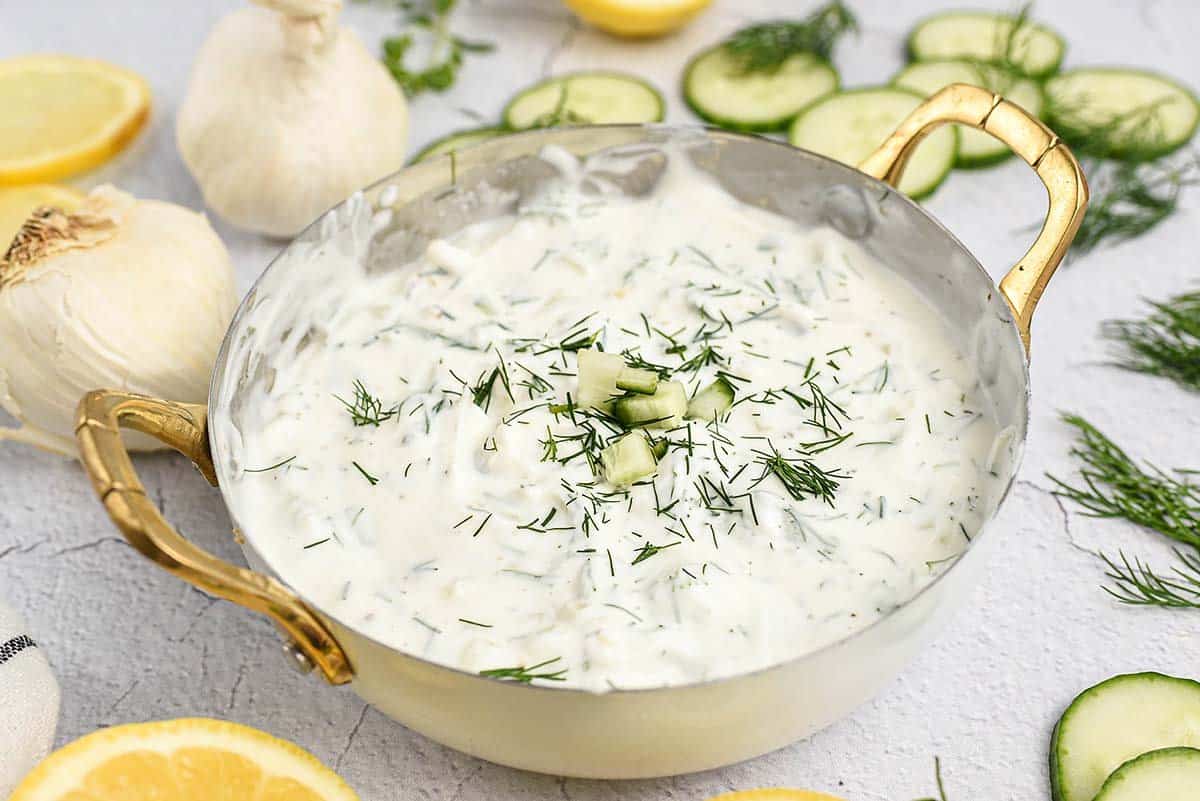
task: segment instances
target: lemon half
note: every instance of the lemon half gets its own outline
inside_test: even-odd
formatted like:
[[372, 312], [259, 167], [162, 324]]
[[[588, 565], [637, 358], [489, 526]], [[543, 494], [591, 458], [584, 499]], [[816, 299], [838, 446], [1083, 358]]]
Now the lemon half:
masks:
[[710, 4], [711, 0], [564, 0], [565, 4], [586, 21], [600, 29], [620, 36], [641, 37], [659, 36], [679, 29]]
[[99, 730], [57, 750], [35, 768], [16, 789], [9, 801], [238, 801], [358, 801], [358, 797], [342, 779], [300, 747], [249, 727], [220, 720], [193, 718], [158, 722], [130, 724]]
[[708, 801], [843, 801], [843, 800], [826, 794], [805, 790], [781, 788], [770, 788], [732, 792], [713, 797]]
[[41, 55], [0, 60], [0, 156], [0, 185], [51, 181], [96, 167], [123, 149], [144, 125], [150, 114], [150, 89], [144, 80], [134, 73], [101, 61], [58, 55]]

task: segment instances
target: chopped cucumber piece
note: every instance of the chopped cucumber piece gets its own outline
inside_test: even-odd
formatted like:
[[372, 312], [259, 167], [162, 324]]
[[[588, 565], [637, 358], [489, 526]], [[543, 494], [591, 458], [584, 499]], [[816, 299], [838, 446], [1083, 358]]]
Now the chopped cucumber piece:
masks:
[[1190, 89], [1168, 78], [1146, 71], [1115, 68], [1082, 68], [1068, 71], [1049, 80], [1045, 86], [1048, 120], [1057, 133], [1080, 151], [1090, 155], [1136, 161], [1153, 159], [1171, 152], [1186, 144], [1193, 137], [1200, 119], [1200, 103]]
[[1043, 78], [1057, 72], [1066, 48], [1063, 38], [1045, 26], [1010, 15], [985, 12], [956, 11], [934, 15], [919, 22], [908, 37], [907, 48], [911, 61], [923, 61], [945, 59], [962, 59], [1011, 64], [1029, 77]]
[[615, 385], [617, 389], [640, 394], [652, 395], [656, 392], [659, 382], [658, 373], [652, 370], [625, 367], [617, 375]]
[[830, 64], [815, 54], [798, 53], [790, 57], [775, 70], [746, 73], [723, 45], [717, 45], [697, 55], [685, 69], [682, 91], [687, 103], [698, 116], [715, 125], [733, 130], [766, 131], [782, 129], [803, 108], [816, 99], [836, 90], [839, 84], [838, 74]]
[[511, 130], [521, 130], [558, 124], [648, 123], [662, 121], [664, 114], [664, 102], [659, 92], [649, 84], [634, 76], [613, 72], [594, 71], [577, 73], [546, 79], [519, 93], [508, 103], [501, 117]]
[[660, 382], [656, 392], [652, 395], [630, 395], [616, 400], [613, 405], [613, 415], [626, 426], [637, 426], [669, 428], [679, 424], [688, 407], [686, 392], [682, 384], [676, 381]]
[[654, 439], [651, 446], [656, 459], [661, 460], [666, 454], [669, 448], [669, 443], [666, 438]]
[[645, 436], [639, 432], [630, 432], [615, 440], [601, 451], [600, 458], [603, 477], [612, 484], [620, 486], [628, 485], [657, 472], [657, 461], [654, 453]]
[[1105, 781], [1094, 801], [1195, 801], [1200, 795], [1200, 750], [1184, 747], [1171, 747], [1152, 751], [1141, 755], [1123, 764]]
[[613, 398], [620, 394], [617, 388], [617, 378], [626, 367], [622, 355], [595, 350], [580, 350], [577, 357], [578, 386], [575, 401], [576, 406], [583, 409], [594, 408], [607, 411], [611, 409]]
[[689, 419], [694, 419], [710, 421], [720, 416], [733, 404], [735, 393], [733, 386], [723, 377], [719, 377], [714, 381], [698, 391], [688, 404], [686, 415]]
[[1053, 732], [1050, 755], [1051, 788], [1054, 801], [1093, 801], [1109, 775], [1128, 760], [1155, 749], [1173, 746], [1200, 746], [1200, 683], [1148, 672], [1113, 677], [1079, 694], [1062, 715]]
[[491, 126], [459, 131], [451, 133], [430, 143], [412, 158], [411, 163], [417, 163], [454, 151], [460, 151], [468, 147], [504, 134], [507, 130], [501, 127]]
[[[983, 87], [999, 94], [1036, 116], [1042, 115], [1043, 95], [1040, 85], [1033, 80], [1019, 77], [999, 67], [965, 60], [914, 62], [901, 70], [892, 80], [892, 84], [930, 96], [951, 83], [965, 83]], [[988, 133], [963, 126], [957, 126], [960, 137], [956, 166], [970, 168], [990, 165], [1005, 160], [1013, 154], [1010, 148]]]
[[[834, 159], [854, 167], [878, 148], [894, 131], [907, 115], [924, 100], [921, 95], [906, 89], [881, 87], [838, 92], [817, 101], [802, 112], [793, 122], [789, 132], [789, 141], [793, 145]], [[943, 126], [927, 136], [910, 159], [900, 184], [900, 189], [915, 199], [928, 195], [942, 182], [953, 166], [957, 154], [958, 132], [949, 126]]]

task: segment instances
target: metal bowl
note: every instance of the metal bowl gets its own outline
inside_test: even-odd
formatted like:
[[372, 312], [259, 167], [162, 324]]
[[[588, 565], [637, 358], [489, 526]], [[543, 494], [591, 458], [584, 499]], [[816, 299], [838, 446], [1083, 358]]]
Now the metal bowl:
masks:
[[[1006, 489], [1016, 473], [1026, 434], [1030, 387], [1026, 361], [1030, 321], [1037, 299], [1073, 238], [1086, 204], [1087, 187], [1075, 159], [1051, 132], [1021, 109], [983, 89], [958, 84], [940, 92], [914, 111], [889, 140], [857, 169], [770, 140], [722, 132], [655, 126], [606, 126], [546, 130], [507, 136], [402, 170], [330, 211], [284, 250], [245, 298], [230, 328], [216, 364], [208, 408], [98, 389], [81, 401], [77, 432], [83, 462], [112, 520], [138, 551], [203, 590], [272, 617], [285, 634], [294, 663], [336, 684], [351, 682], [357, 693], [384, 713], [439, 742], [494, 762], [546, 773], [579, 777], [630, 778], [677, 774], [714, 768], [771, 751], [823, 728], [869, 697], [903, 667], [973, 584], [988, 541], [986, 527], [954, 564], [900, 607], [842, 640], [772, 667], [716, 680], [652, 689], [597, 692], [499, 681], [434, 663], [375, 641], [294, 593], [254, 548], [259, 532], [243, 529], [239, 538], [254, 571], [224, 563], [182, 538], [149, 502], [119, 437], [122, 425], [157, 437], [190, 457], [210, 483], [221, 485], [235, 522], [242, 502], [232, 490], [233, 454], [242, 435], [239, 405], [244, 388], [270, 379], [273, 352], [254, 344], [288, 326], [287, 306], [322, 278], [306, 258], [320, 248], [342, 248], [380, 269], [403, 262], [429, 240], [500, 212], [496, 197], [528, 194], [554, 172], [537, 154], [549, 144], [583, 155], [619, 148], [649, 160], [669, 141], [738, 198], [806, 225], [832, 225], [906, 279], [938, 309], [977, 368], [998, 424], [1012, 433], [1002, 467]], [[948, 121], [973, 125], [1008, 143], [1043, 179], [1050, 199], [1047, 219], [1033, 247], [997, 286], [967, 249], [923, 209], [894, 189], [914, 146], [933, 128]]]

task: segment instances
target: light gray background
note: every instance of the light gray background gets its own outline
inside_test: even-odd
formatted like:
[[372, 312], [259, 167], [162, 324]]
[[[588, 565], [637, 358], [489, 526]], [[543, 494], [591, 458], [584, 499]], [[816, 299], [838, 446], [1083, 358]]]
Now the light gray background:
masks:
[[[1199, 190], [1180, 213], [1146, 238], [1081, 258], [1059, 272], [1038, 310], [1033, 347], [1034, 419], [1021, 479], [993, 534], [999, 540], [986, 577], [942, 636], [875, 700], [804, 743], [729, 769], [673, 779], [619, 783], [564, 780], [513, 771], [451, 752], [367, 709], [348, 689], [335, 690], [286, 669], [271, 625], [230, 604], [214, 601], [155, 568], [127, 547], [104, 516], [77, 464], [14, 446], [0, 446], [0, 592], [24, 612], [63, 683], [62, 742], [109, 724], [190, 715], [218, 716], [253, 725], [294, 740], [337, 768], [366, 799], [699, 799], [728, 789], [787, 784], [824, 790], [858, 801], [907, 800], [933, 793], [933, 755], [940, 755], [952, 799], [1034, 799], [1047, 797], [1046, 748], [1053, 721], [1075, 692], [1113, 673], [1151, 669], [1200, 676], [1200, 613], [1121, 608], [1100, 592], [1101, 568], [1085, 548], [1127, 548], [1152, 557], [1165, 553], [1153, 536], [1117, 522], [1095, 521], [1065, 509], [1048, 493], [1045, 473], [1068, 474], [1068, 433], [1055, 417], [1057, 408], [1081, 411], [1135, 453], [1165, 465], [1200, 467], [1200, 399], [1164, 382], [1106, 368], [1096, 328], [1103, 319], [1138, 313], [1138, 296], [1161, 297], [1186, 289], [1200, 275], [1197, 236]], [[512, 92], [548, 72], [600, 66], [632, 70], [656, 82], [667, 95], [669, 121], [695, 122], [677, 94], [678, 75], [687, 56], [750, 18], [807, 12], [816, 2], [721, 1], [681, 35], [651, 43], [624, 43], [580, 26], [554, 0], [464, 0], [457, 31], [496, 42], [497, 53], [469, 59], [454, 89], [412, 103], [412, 149], [447, 131], [495, 118]], [[107, 58], [143, 73], [154, 86], [156, 109], [152, 131], [104, 176], [138, 194], [202, 208], [201, 197], [174, 150], [172, 125], [193, 55], [206, 31], [237, 0], [0, 1], [0, 57], [41, 50]], [[1124, 2], [1041, 0], [1035, 14], [1067, 35], [1069, 65], [1118, 63], [1151, 67], [1200, 84], [1200, 5], [1191, 0]], [[1044, 207], [1044, 194], [1026, 166], [1011, 161], [993, 170], [955, 173], [927, 206], [975, 251], [997, 280], [1026, 246]], [[219, 496], [179, 457], [139, 458], [141, 476], [169, 518], [200, 543], [229, 559], [239, 558]], [[846, 86], [885, 81], [901, 64], [902, 35], [917, 18], [943, 6], [930, 0], [851, 0], [865, 30], [837, 52]], [[232, 252], [242, 287], [247, 287], [280, 245], [215, 223]], [[344, 18], [373, 46], [396, 25], [386, 6], [351, 3]]]

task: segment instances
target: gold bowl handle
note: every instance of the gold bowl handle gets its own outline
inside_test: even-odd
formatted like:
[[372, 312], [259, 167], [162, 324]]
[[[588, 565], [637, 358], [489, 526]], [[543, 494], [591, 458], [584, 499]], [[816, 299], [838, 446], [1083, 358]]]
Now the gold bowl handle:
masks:
[[122, 426], [148, 434], [188, 457], [212, 486], [217, 482], [206, 430], [206, 409], [203, 405], [176, 403], [124, 392], [99, 390], [88, 393], [80, 402], [75, 429], [81, 461], [110, 518], [133, 547], [166, 570], [202, 590], [271, 617], [310, 663], [332, 684], [346, 684], [353, 675], [348, 659], [325, 625], [303, 601], [273, 578], [224, 562], [185, 539], [164, 518], [147, 497], [118, 431]]
[[932, 96], [912, 112], [883, 145], [859, 165], [860, 170], [893, 186], [898, 185], [908, 160], [922, 139], [943, 123], [959, 123], [987, 132], [1007, 145], [1038, 173], [1048, 193], [1047, 214], [1037, 238], [1022, 258], [1000, 281], [1000, 290], [1013, 312], [1022, 339], [1028, 353], [1032, 315], [1045, 287], [1070, 246], [1083, 218], [1088, 198], [1088, 187], [1079, 164], [1067, 146], [1047, 127], [1019, 106], [988, 90], [965, 84], [951, 84]]

